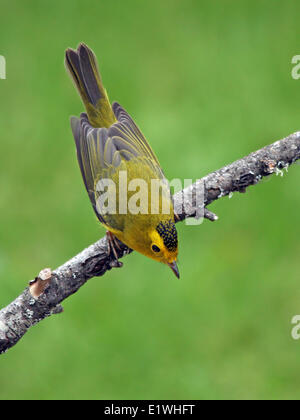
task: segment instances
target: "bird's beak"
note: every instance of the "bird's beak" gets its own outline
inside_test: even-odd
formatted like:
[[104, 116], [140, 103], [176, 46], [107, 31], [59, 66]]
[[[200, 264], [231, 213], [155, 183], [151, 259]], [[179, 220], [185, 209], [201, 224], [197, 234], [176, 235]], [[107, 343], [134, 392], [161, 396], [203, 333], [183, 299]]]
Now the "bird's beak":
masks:
[[178, 279], [179, 277], [180, 279], [180, 276], [177, 264], [175, 261], [171, 263], [168, 263], [168, 265], [172, 270]]

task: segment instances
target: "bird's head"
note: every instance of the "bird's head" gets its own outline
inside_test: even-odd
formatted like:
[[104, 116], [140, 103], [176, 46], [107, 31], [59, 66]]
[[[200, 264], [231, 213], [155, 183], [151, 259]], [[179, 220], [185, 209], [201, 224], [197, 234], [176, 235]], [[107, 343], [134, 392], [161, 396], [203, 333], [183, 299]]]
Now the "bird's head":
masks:
[[168, 220], [166, 221], [161, 221], [154, 230], [150, 230], [150, 249], [148, 255], [155, 260], [163, 263], [169, 266], [177, 277], [179, 278], [179, 273], [176, 261], [178, 254], [178, 242], [177, 231], [173, 220]]

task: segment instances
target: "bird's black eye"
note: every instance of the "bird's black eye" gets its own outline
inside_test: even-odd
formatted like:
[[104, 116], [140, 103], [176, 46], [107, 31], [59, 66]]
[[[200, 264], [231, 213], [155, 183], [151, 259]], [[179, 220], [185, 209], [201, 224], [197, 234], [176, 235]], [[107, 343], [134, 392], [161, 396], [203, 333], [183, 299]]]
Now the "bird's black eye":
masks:
[[157, 253], [160, 252], [160, 248], [158, 246], [154, 245], [152, 245], [152, 250]]

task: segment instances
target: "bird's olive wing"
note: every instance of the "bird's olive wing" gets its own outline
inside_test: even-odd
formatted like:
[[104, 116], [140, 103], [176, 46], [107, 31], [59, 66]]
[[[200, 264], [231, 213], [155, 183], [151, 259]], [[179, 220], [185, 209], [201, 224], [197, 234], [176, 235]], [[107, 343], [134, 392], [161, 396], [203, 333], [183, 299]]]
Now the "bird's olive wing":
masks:
[[119, 169], [122, 161], [138, 160], [136, 164], [146, 165], [150, 169], [153, 174], [153, 178], [165, 179], [157, 159], [143, 135], [130, 117], [122, 107], [116, 103], [113, 103], [113, 110], [118, 121], [108, 128], [95, 128], [91, 126], [85, 113], [81, 114], [81, 118], [71, 117], [71, 125], [76, 145], [78, 160], [85, 186], [92, 204], [95, 212], [100, 221], [107, 226], [122, 231], [121, 220], [101, 211], [101, 207], [97, 201], [101, 193], [97, 187], [99, 181], [105, 179], [110, 179]]
[[124, 109], [121, 105], [116, 102], [115, 101], [112, 105], [113, 110], [118, 122], [112, 125], [109, 129], [110, 136], [119, 136], [124, 143], [128, 143], [138, 151], [138, 155], [147, 159], [151, 160], [157, 168], [158, 175], [161, 176], [162, 170], [159, 163], [157, 158], [154, 153], [144, 136], [128, 113]]
[[100, 177], [103, 172], [103, 164], [104, 148], [107, 138], [107, 129], [99, 129], [97, 133], [94, 133], [94, 130], [90, 128], [90, 132], [88, 132], [88, 127], [85, 123], [87, 120], [86, 114], [82, 114], [80, 119], [76, 117], [71, 117], [71, 126], [76, 146], [78, 161], [84, 183], [96, 215], [102, 223], [106, 224], [104, 217], [98, 212], [96, 203], [97, 199], [95, 191], [95, 179]]

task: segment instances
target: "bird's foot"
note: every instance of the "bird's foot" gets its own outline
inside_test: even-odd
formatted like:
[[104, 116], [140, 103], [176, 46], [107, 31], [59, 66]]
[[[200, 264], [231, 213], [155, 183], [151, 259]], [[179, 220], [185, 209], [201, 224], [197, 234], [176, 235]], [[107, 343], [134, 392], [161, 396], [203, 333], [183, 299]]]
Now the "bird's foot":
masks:
[[111, 257], [110, 266], [112, 267], [116, 267], [118, 268], [123, 266], [123, 263], [118, 260], [118, 254], [116, 249], [121, 250], [121, 249], [118, 243], [117, 239], [114, 234], [109, 231], [106, 231], [107, 245], [107, 255]]
[[181, 219], [179, 215], [174, 211], [174, 219], [175, 223], [181, 221]]

